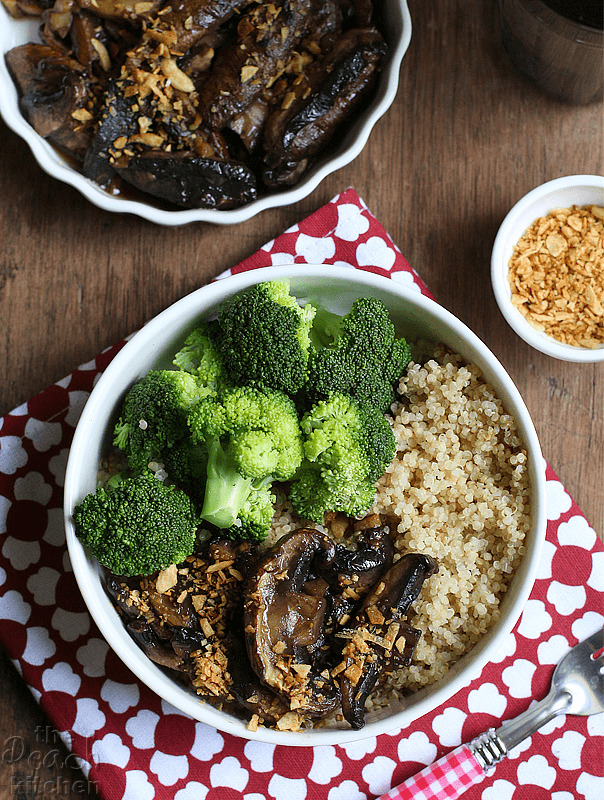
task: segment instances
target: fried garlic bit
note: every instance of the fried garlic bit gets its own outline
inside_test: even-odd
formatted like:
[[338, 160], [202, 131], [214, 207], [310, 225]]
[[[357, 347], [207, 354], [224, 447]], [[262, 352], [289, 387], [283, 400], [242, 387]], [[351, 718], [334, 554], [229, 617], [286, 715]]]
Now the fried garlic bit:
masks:
[[534, 328], [565, 344], [595, 349], [604, 343], [604, 208], [593, 205], [553, 210], [548, 215], [539, 218], [527, 229], [514, 248], [509, 264], [508, 278], [512, 292], [511, 301]]

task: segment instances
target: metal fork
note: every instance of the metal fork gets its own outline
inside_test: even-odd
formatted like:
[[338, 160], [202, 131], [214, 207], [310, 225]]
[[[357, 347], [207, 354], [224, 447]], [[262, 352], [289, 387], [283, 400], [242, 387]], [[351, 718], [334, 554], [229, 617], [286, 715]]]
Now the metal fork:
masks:
[[455, 800], [468, 788], [481, 780], [484, 774], [489, 772], [515, 747], [559, 714], [588, 715], [604, 712], [604, 628], [568, 650], [558, 664], [553, 675], [550, 692], [547, 696], [514, 719], [505, 722], [497, 729], [492, 728], [467, 744], [462, 745], [405, 782], [381, 796], [378, 800], [412, 800], [417, 797], [428, 798], [437, 797], [441, 800]]

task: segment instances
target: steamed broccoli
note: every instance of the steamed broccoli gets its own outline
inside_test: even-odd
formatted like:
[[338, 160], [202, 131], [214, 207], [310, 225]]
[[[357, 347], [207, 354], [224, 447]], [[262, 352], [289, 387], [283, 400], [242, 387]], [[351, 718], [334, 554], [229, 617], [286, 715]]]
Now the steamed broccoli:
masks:
[[141, 475], [124, 479], [110, 492], [100, 486], [94, 494], [88, 494], [74, 510], [73, 515], [76, 534], [102, 564], [115, 574], [127, 576], [150, 574], [186, 559], [194, 550], [199, 517], [191, 501], [185, 492], [163, 483], [147, 472]]
[[136, 473], [143, 471], [150, 462], [163, 459], [167, 450], [188, 434], [187, 417], [190, 410], [207, 391], [200, 385], [195, 377], [187, 372], [174, 370], [159, 370], [149, 372], [132, 387], [126, 396], [122, 408], [121, 416], [115, 427], [114, 436], [114, 444], [126, 452], [131, 469]]
[[308, 364], [307, 392], [311, 402], [326, 396], [332, 391], [348, 394], [372, 405], [385, 414], [396, 399], [394, 389], [410, 359], [410, 349], [405, 340], [397, 337], [386, 306], [375, 297], [365, 297], [356, 300], [347, 314], [342, 317], [322, 307], [318, 307], [311, 331], [312, 346]]
[[274, 512], [275, 497], [270, 490], [270, 480], [266, 481], [252, 482], [250, 490], [239, 511], [238, 518], [228, 532], [231, 538], [243, 538], [251, 540], [262, 541], [266, 536], [271, 524]]
[[165, 450], [163, 457], [163, 464], [168, 480], [186, 492], [196, 505], [200, 508], [203, 502], [208, 461], [208, 453], [205, 445], [195, 444], [189, 435]]
[[392, 460], [396, 450], [395, 438], [390, 425], [382, 413], [372, 406], [342, 393], [331, 392], [325, 400], [319, 401], [302, 417], [301, 426], [304, 438], [304, 460], [291, 484], [289, 496], [295, 511], [304, 518], [321, 523], [325, 512], [339, 511], [354, 517], [364, 513], [372, 503], [375, 495], [375, 483]]
[[272, 514], [268, 514], [269, 486], [276, 480], [286, 480], [292, 477], [302, 460], [302, 438], [297, 414], [293, 401], [281, 392], [269, 389], [261, 390], [250, 386], [224, 390], [218, 397], [205, 397], [191, 412], [189, 423], [194, 443], [207, 447], [208, 459], [205, 493], [201, 514], [202, 518], [220, 528], [233, 531], [238, 530], [241, 537], [263, 538], [268, 531]]
[[214, 394], [222, 388], [229, 386], [231, 382], [227, 375], [224, 360], [220, 351], [220, 329], [216, 319], [199, 323], [191, 332], [186, 339], [182, 348], [178, 351], [173, 360], [173, 364], [179, 369], [194, 375], [201, 387], [207, 389], [206, 394]]
[[315, 309], [309, 304], [302, 308], [290, 293], [290, 283], [285, 280], [276, 280], [257, 284], [228, 300], [220, 310], [218, 320], [220, 331], [219, 348], [225, 363], [227, 372], [234, 384], [276, 389], [293, 398], [305, 383], [310, 342], [309, 334]]

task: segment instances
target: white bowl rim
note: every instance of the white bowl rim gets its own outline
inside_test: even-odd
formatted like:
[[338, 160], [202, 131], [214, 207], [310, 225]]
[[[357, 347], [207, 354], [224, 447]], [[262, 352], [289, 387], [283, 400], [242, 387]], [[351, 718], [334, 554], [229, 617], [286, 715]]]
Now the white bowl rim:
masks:
[[[388, 76], [383, 82], [383, 95], [381, 100], [368, 108], [363, 119], [358, 122], [359, 130], [354, 140], [342, 153], [319, 164], [298, 184], [290, 189], [259, 198], [240, 208], [228, 210], [203, 209], [165, 210], [143, 202], [111, 195], [75, 169], [47, 142], [34, 130], [15, 107], [11, 97], [14, 87], [3, 58], [0, 59], [0, 113], [8, 127], [26, 142], [41, 169], [51, 176], [73, 187], [95, 206], [112, 213], [130, 213], [154, 223], [166, 226], [178, 226], [198, 222], [226, 225], [239, 224], [267, 209], [293, 205], [311, 194], [328, 175], [342, 168], [354, 160], [364, 148], [375, 125], [393, 103], [398, 90], [401, 64], [410, 43], [412, 32], [412, 23], [407, 0], [395, 0], [400, 9], [402, 28], [401, 38], [390, 51], [388, 64], [382, 73]], [[0, 25], [5, 14], [6, 23], [21, 22], [12, 18], [0, 3]]]
[[[578, 347], [560, 342], [533, 328], [512, 304], [510, 299], [511, 295], [507, 279], [508, 269], [505, 251], [510, 231], [515, 226], [516, 220], [536, 202], [560, 190], [570, 190], [584, 187], [604, 190], [604, 176], [588, 174], [577, 174], [553, 179], [534, 188], [525, 195], [512, 207], [503, 220], [495, 238], [491, 258], [491, 271], [492, 285], [496, 301], [502, 314], [512, 329], [528, 344], [535, 349], [549, 356], [565, 361], [579, 363], [592, 363], [604, 360], [604, 344], [600, 347], [592, 349]], [[558, 204], [552, 208], [562, 207]]]
[[532, 590], [547, 523], [545, 504], [545, 471], [539, 441], [529, 413], [514, 383], [492, 352], [466, 325], [430, 298], [387, 277], [366, 271], [328, 265], [291, 264], [256, 269], [219, 279], [187, 295], [161, 312], [134, 335], [115, 356], [97, 382], [85, 406], [73, 438], [66, 470], [64, 490], [64, 518], [68, 549], [75, 577], [88, 609], [102, 634], [117, 655], [128, 665], [122, 654], [125, 641], [130, 639], [124, 628], [108, 622], [97, 607], [97, 599], [89, 581], [90, 563], [82, 545], [75, 535], [71, 518], [72, 509], [81, 498], [77, 492], [77, 451], [86, 447], [86, 437], [97, 408], [102, 406], [104, 386], [129, 362], [131, 354], [149, 344], [166, 319], [175, 314], [183, 316], [196, 307], [201, 292], [206, 296], [206, 309], [223, 296], [224, 283], [228, 281], [231, 294], [257, 282], [276, 278], [323, 277], [346, 283], [354, 273], [354, 283], [382, 289], [418, 305], [420, 309], [432, 314], [461, 334], [488, 367], [499, 372], [501, 381], [516, 409], [515, 418], [523, 433], [524, 445], [532, 454], [530, 466], [532, 498], [532, 536], [519, 571], [523, 576], [522, 585], [516, 580], [504, 599], [506, 612], [487, 634], [459, 663], [464, 669], [453, 669], [444, 685], [427, 695], [424, 690], [416, 693], [412, 713], [406, 708], [389, 718], [368, 722], [360, 732], [349, 729], [321, 729], [285, 733], [260, 726], [256, 732], [247, 731], [244, 723], [201, 702], [163, 674], [134, 644], [138, 678], [160, 697], [181, 711], [224, 732], [248, 739], [292, 746], [310, 746], [347, 743], [389, 732], [409, 725], [445, 702], [477, 676], [496, 651], [495, 640], [500, 645], [512, 631]]

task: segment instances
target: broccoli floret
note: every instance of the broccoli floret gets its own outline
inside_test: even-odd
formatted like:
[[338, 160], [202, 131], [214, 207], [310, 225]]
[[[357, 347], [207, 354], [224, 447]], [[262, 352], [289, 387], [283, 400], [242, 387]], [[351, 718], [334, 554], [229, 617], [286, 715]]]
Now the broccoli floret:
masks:
[[173, 364], [178, 368], [195, 376], [200, 386], [208, 390], [205, 394], [214, 394], [231, 384], [226, 372], [223, 358], [220, 352], [219, 344], [220, 330], [217, 320], [200, 322], [186, 339], [183, 346], [174, 357]]
[[200, 509], [204, 497], [208, 458], [208, 453], [205, 445], [195, 444], [189, 435], [163, 453], [163, 464], [169, 481], [185, 491]]
[[163, 459], [167, 450], [188, 435], [187, 419], [189, 411], [207, 392], [198, 382], [194, 376], [184, 371], [172, 370], [159, 370], [150, 372], [133, 386], [126, 396], [122, 408], [122, 413], [114, 432], [114, 444], [126, 452], [131, 469], [136, 473], [142, 472], [150, 462]]
[[276, 389], [293, 398], [305, 384], [310, 343], [309, 333], [314, 315], [314, 307], [308, 303], [303, 309], [290, 293], [290, 284], [285, 279], [260, 283], [229, 299], [220, 310], [218, 320], [221, 331], [219, 346], [226, 366], [226, 370], [235, 385]]
[[149, 473], [124, 479], [110, 492], [100, 486], [95, 493], [87, 495], [74, 510], [73, 515], [76, 534], [98, 560], [114, 574], [128, 576], [149, 574], [185, 560], [194, 550], [199, 517], [191, 501], [186, 493], [172, 486], [167, 486]]
[[201, 514], [202, 518], [222, 529], [244, 528], [245, 519], [240, 515], [245, 505], [248, 521], [254, 508], [253, 519], [259, 521], [262, 535], [256, 530], [254, 538], [263, 538], [269, 530], [270, 521], [265, 497], [258, 496], [258, 502], [253, 502], [252, 491], [260, 486], [266, 491], [274, 480], [287, 480], [292, 477], [302, 461], [302, 437], [297, 413], [293, 401], [281, 392], [268, 389], [262, 390], [252, 387], [238, 387], [225, 390], [217, 397], [206, 397], [192, 410], [189, 421], [193, 442], [207, 446], [208, 460], [205, 494]]
[[307, 392], [310, 402], [327, 396], [330, 391], [345, 393], [370, 404], [385, 413], [396, 399], [394, 389], [412, 356], [406, 340], [397, 337], [387, 309], [381, 301], [373, 297], [365, 297], [356, 300], [347, 314], [343, 316], [333, 313], [322, 307], [318, 308], [311, 330], [311, 338], [313, 345], [309, 358]]
[[258, 541], [262, 541], [266, 536], [274, 514], [275, 498], [263, 480], [259, 485], [252, 484], [249, 494], [241, 506], [236, 524], [229, 530], [229, 535], [233, 538], [241, 538]]
[[392, 460], [396, 450], [395, 437], [385, 416], [374, 407], [345, 394], [332, 391], [327, 399], [319, 401], [302, 417], [301, 424], [304, 440], [304, 460], [291, 484], [289, 496], [295, 511], [304, 518], [322, 523], [325, 511], [338, 511], [354, 517], [364, 513], [372, 503], [375, 495], [375, 483]]

